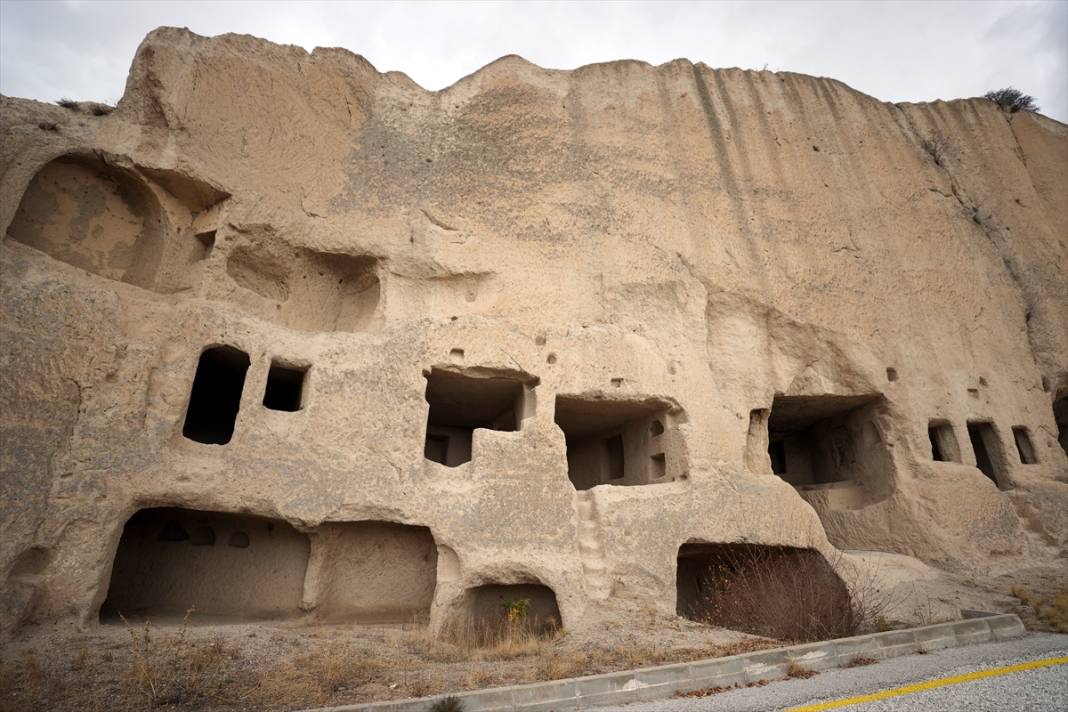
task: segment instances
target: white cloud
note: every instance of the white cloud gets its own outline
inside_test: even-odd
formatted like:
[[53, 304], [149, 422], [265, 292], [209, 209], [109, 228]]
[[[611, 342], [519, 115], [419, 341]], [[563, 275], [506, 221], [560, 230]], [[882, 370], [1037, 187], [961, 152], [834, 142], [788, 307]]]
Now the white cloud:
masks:
[[146, 33], [158, 25], [186, 26], [204, 36], [236, 31], [305, 47], [342, 46], [365, 56], [380, 70], [402, 70], [426, 88], [441, 89], [504, 54], [519, 54], [543, 67], [570, 68], [592, 62], [629, 58], [659, 63], [682, 56], [717, 67], [769, 68], [833, 77], [877, 98], [890, 101], [919, 101], [977, 95], [1011, 84], [1035, 96], [1048, 116], [1068, 121], [1068, 2], [1054, 2], [875, 2], [655, 3], [501, 3], [19, 2], [0, 2], [0, 93], [46, 100], [67, 97], [113, 101], [119, 98], [135, 48]]

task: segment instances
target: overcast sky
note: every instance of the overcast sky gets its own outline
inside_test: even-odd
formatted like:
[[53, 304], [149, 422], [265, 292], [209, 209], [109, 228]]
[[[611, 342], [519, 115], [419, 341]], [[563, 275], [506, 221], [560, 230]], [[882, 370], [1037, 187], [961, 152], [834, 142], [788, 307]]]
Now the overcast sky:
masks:
[[975, 96], [1010, 84], [1036, 97], [1043, 113], [1068, 122], [1068, 0], [1041, 2], [817, 2], [494, 3], [194, 2], [0, 1], [0, 6], [0, 93], [49, 101], [64, 97], [114, 102], [120, 98], [135, 48], [146, 33], [159, 25], [184, 26], [204, 36], [236, 31], [311, 49], [317, 46], [342, 46], [368, 58], [380, 71], [400, 70], [428, 89], [441, 89], [504, 54], [518, 54], [544, 67], [571, 68], [588, 63], [627, 58], [659, 63], [681, 57], [719, 67], [767, 68], [833, 77], [885, 101], [917, 101]]

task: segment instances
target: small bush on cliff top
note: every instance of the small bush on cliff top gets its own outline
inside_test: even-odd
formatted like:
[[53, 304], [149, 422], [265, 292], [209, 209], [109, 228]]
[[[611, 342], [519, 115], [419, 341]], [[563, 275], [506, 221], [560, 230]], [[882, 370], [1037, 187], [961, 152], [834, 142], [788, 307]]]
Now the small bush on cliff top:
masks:
[[1040, 109], [1035, 100], [1032, 96], [1023, 94], [1022, 92], [1010, 86], [1005, 88], [991, 91], [986, 93], [983, 97], [994, 101], [1004, 111], [1011, 113], [1015, 113], [1021, 111], [1036, 112]]

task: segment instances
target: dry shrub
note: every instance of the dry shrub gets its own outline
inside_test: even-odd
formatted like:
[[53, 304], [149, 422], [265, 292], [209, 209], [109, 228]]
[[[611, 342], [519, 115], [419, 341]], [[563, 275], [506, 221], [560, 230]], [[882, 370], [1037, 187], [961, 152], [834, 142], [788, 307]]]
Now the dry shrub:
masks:
[[464, 712], [464, 706], [463, 702], [460, 698], [453, 696], [448, 696], [434, 703], [431, 707], [429, 712]]
[[800, 665], [795, 661], [791, 661], [788, 666], [786, 673], [787, 677], [793, 679], [805, 679], [810, 678], [818, 674], [816, 671], [807, 669]]
[[1011, 86], [1004, 88], [987, 92], [983, 97], [995, 102], [1003, 111], [1010, 113], [1015, 113], [1020, 111], [1031, 112], [1038, 112], [1040, 109], [1034, 97], [1027, 95]]
[[698, 603], [705, 622], [730, 629], [739, 630], [780, 640], [806, 642], [853, 636], [874, 629], [889, 604], [874, 579], [854, 571], [848, 586], [835, 571], [846, 568], [839, 554], [832, 565], [816, 550], [743, 544], [705, 546], [706, 570], [700, 582], [701, 598]]
[[1068, 633], [1068, 587], [1050, 596], [1036, 596], [1018, 584], [1012, 586], [1012, 595], [1020, 600], [1022, 604], [1030, 608], [1037, 623], [1037, 627], [1061, 633]]
[[869, 657], [859, 656], [854, 658], [843, 667], [847, 668], [852, 668], [876, 664], [879, 660]]

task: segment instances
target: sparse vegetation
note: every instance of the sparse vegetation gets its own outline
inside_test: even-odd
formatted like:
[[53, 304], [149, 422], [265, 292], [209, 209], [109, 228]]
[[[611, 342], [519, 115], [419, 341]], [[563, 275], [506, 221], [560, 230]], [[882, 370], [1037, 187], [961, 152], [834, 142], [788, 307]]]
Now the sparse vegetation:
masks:
[[831, 565], [817, 552], [810, 550], [791, 550], [774, 547], [743, 546], [724, 548], [715, 563], [711, 565], [701, 584], [706, 622], [726, 628], [745, 631], [784, 641], [804, 642], [845, 637], [876, 630], [891, 604], [875, 579], [858, 571], [850, 571], [852, 582], [848, 585], [835, 573], [848, 568], [840, 557]]
[[949, 145], [948, 140], [942, 133], [935, 132], [922, 140], [921, 145], [923, 149], [936, 165], [942, 167]]
[[710, 696], [737, 689], [757, 687], [762, 687], [768, 685], [770, 681], [764, 680], [760, 680], [749, 683], [726, 686], [716, 686], [684, 692], [679, 692], [675, 693], [674, 697], [679, 698], [701, 698]]
[[787, 677], [793, 679], [805, 679], [810, 678], [818, 674], [818, 672], [804, 668], [795, 661], [791, 661], [788, 666], [786, 673]]
[[879, 660], [869, 657], [859, 656], [852, 659], [849, 663], [844, 666], [846, 668], [852, 668], [876, 664]]
[[71, 110], [80, 110], [80, 102], [64, 97], [55, 102], [57, 105], [63, 108]]
[[1020, 111], [1031, 112], [1035, 112], [1039, 111], [1039, 107], [1033, 97], [1022, 92], [1010, 86], [1005, 88], [991, 91], [986, 93], [983, 97], [995, 102], [1003, 111], [1010, 113], [1016, 113]]
[[41, 122], [37, 125], [39, 129], [45, 131], [54, 132], [58, 132], [58, 125], [52, 122]]
[[189, 640], [189, 621], [194, 609], [190, 609], [175, 632], [165, 635], [154, 633], [150, 621], [146, 620], [139, 630], [123, 619], [130, 637], [131, 669], [130, 682], [151, 706], [186, 704], [196, 701], [214, 687], [210, 678], [216, 675], [226, 651], [221, 643], [216, 641], [194, 643]]
[[0, 671], [3, 704], [16, 709], [77, 709], [81, 712], [106, 712], [157, 708], [221, 712], [282, 710], [448, 694], [488, 687], [535, 682], [751, 652], [777, 646], [774, 641], [752, 639], [725, 645], [702, 645], [686, 648], [639, 642], [645, 634], [620, 637], [617, 642], [570, 641], [560, 633], [550, 640], [540, 639], [537, 653], [514, 656], [510, 650], [469, 648], [433, 638], [424, 628], [411, 626], [382, 629], [321, 628], [299, 630], [242, 626], [206, 629], [194, 626], [195, 614], [182, 626], [133, 625], [124, 628], [107, 626], [89, 639], [78, 633], [55, 639], [54, 646], [5, 652]]
[[92, 105], [91, 112], [92, 115], [98, 117], [106, 116], [112, 113], [113, 107], [103, 104], [98, 103]]
[[431, 708], [431, 712], [464, 712], [464, 705], [460, 698], [453, 696], [448, 696], [434, 703]]
[[511, 601], [503, 605], [508, 623], [514, 625], [522, 622], [526, 620], [529, 612], [530, 600], [525, 598]]
[[1012, 595], [1018, 599], [1026, 609], [1025, 622], [1030, 624], [1028, 627], [1068, 634], [1068, 587], [1048, 596], [1037, 596], [1018, 584], [1012, 586]]

